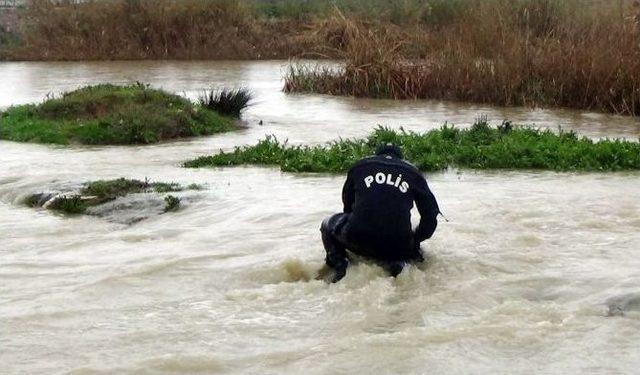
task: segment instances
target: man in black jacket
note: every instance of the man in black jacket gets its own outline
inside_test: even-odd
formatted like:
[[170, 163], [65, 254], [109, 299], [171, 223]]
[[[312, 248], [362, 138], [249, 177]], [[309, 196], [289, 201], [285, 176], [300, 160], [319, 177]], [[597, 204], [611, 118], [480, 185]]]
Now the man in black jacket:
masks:
[[[420, 243], [424, 240], [430, 238], [436, 229], [439, 207], [423, 176], [417, 168], [404, 160], [400, 148], [391, 144], [379, 146], [375, 156], [365, 158], [356, 163], [349, 171], [342, 193], [344, 208], [343, 213], [336, 214], [324, 220], [321, 226], [322, 239], [326, 252], [326, 265], [335, 271], [331, 282], [337, 282], [344, 276], [349, 262], [346, 250], [377, 261], [394, 277], [398, 275], [407, 261], [424, 261], [420, 249]], [[411, 225], [410, 212], [415, 202], [421, 217], [420, 222], [414, 233]]]

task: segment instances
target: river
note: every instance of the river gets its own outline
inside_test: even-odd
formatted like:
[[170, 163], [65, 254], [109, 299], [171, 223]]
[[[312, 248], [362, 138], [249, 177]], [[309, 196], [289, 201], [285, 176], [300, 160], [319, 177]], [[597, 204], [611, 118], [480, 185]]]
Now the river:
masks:
[[[97, 82], [143, 82], [194, 98], [206, 87], [247, 87], [255, 93], [255, 103], [244, 113], [244, 128], [238, 132], [149, 146], [111, 147], [67, 147], [0, 142], [0, 374], [193, 373], [250, 374], [634, 374], [640, 364], [640, 173], [576, 173], [450, 170], [426, 175], [448, 221], [442, 221], [433, 239], [424, 244], [428, 259], [425, 265], [408, 267], [397, 279], [389, 278], [375, 265], [361, 263], [351, 267], [341, 283], [330, 285], [312, 279], [324, 256], [318, 229], [323, 218], [341, 209], [340, 194], [344, 176], [287, 174], [271, 168], [184, 169], [178, 165], [186, 159], [254, 142], [270, 133], [294, 143], [319, 143], [339, 138], [365, 136], [377, 125], [420, 131], [451, 123], [465, 127], [482, 114], [497, 123], [503, 119], [543, 127], [574, 129], [588, 137], [640, 137], [640, 121], [630, 118], [565, 110], [506, 108], [432, 101], [385, 101], [309, 95], [286, 95], [280, 91], [285, 61], [258, 62], [168, 62], [0, 63], [0, 106], [41, 101], [46, 95]], [[129, 225], [94, 217], [65, 217], [20, 206], [19, 201], [27, 194], [53, 185], [121, 177], [204, 184], [206, 190], [184, 193], [186, 204], [182, 210]]]

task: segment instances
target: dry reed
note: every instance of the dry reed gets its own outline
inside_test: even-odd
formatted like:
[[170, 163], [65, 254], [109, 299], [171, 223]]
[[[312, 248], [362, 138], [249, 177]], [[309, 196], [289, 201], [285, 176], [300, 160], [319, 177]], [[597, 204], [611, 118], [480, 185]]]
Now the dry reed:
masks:
[[340, 72], [293, 66], [286, 78], [285, 91], [307, 91], [358, 96], [400, 98], [431, 98], [489, 103], [501, 105], [560, 106], [640, 116], [640, 32], [638, 28], [638, 8], [612, 6], [606, 2], [589, 4], [574, 1], [524, 0], [509, 3], [504, 0], [489, 0], [472, 3], [458, 19], [445, 27], [405, 29], [399, 32], [337, 16], [335, 20], [343, 23], [346, 36], [341, 51], [346, 64]]
[[313, 49], [314, 42], [300, 37], [298, 33], [304, 25], [288, 20], [257, 20], [251, 7], [241, 0], [130, 0], [94, 1], [78, 4], [68, 3], [54, 4], [48, 0], [32, 0], [23, 15], [23, 45], [9, 53], [15, 59], [50, 60], [178, 59], [251, 59], [284, 58]]

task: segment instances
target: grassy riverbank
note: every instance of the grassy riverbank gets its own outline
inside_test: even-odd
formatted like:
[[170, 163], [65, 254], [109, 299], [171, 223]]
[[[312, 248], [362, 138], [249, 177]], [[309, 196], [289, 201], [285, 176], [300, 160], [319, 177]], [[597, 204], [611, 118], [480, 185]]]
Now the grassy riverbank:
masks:
[[[195, 104], [182, 97], [141, 84], [122, 86], [103, 84], [83, 88], [63, 94], [59, 97], [48, 99], [37, 105], [23, 105], [11, 107], [0, 114], [0, 139], [23, 142], [66, 144], [76, 143], [94, 145], [123, 144], [146, 144], [179, 138], [206, 135], [235, 129], [234, 120], [208, 108], [206, 104]], [[208, 103], [212, 106], [216, 103]]]
[[202, 157], [186, 162], [183, 166], [193, 168], [218, 166], [229, 166], [245, 164], [278, 166], [285, 172], [311, 172], [344, 173], [359, 159], [372, 154], [379, 143], [391, 142], [401, 145], [408, 160], [424, 171], [442, 170], [448, 167], [483, 169], [534, 169], [564, 171], [615, 171], [640, 169], [640, 143], [620, 140], [607, 140], [593, 141], [587, 138], [579, 138], [574, 132], [555, 132], [524, 127], [514, 127], [509, 122], [493, 129], [485, 121], [481, 120], [468, 129], [461, 129], [448, 126], [422, 133], [394, 131], [380, 127], [366, 139], [337, 141], [323, 146], [293, 146], [269, 136], [254, 146], [237, 148], [232, 152]]

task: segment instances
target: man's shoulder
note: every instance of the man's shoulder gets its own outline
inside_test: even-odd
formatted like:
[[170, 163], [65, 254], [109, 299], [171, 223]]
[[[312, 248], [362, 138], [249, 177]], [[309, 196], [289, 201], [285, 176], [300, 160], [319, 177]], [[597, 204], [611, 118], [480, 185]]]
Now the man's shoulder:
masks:
[[400, 162], [403, 163], [404, 166], [410, 169], [416, 173], [421, 174], [422, 174], [418, 167], [413, 164], [410, 162], [404, 159], [401, 159]]
[[419, 174], [421, 174], [419, 170], [416, 166], [409, 162], [403, 159], [395, 158], [387, 156], [379, 155], [381, 156], [371, 156], [363, 158], [358, 161], [352, 166], [351, 171], [358, 168], [363, 167], [374, 165], [389, 166], [413, 172]]
[[360, 166], [369, 164], [375, 162], [375, 156], [367, 156], [355, 162], [351, 168], [352, 169], [356, 168]]

